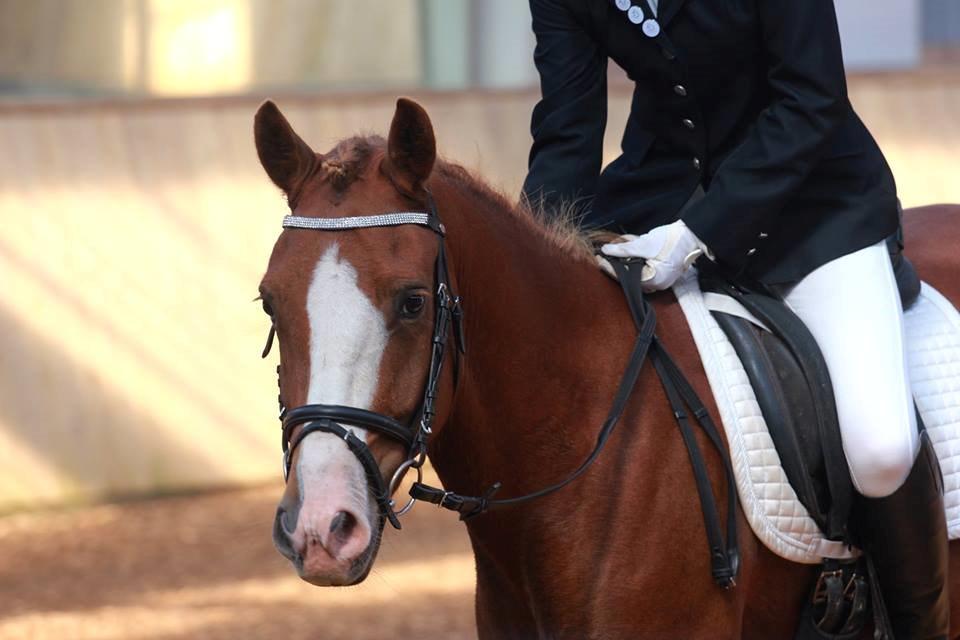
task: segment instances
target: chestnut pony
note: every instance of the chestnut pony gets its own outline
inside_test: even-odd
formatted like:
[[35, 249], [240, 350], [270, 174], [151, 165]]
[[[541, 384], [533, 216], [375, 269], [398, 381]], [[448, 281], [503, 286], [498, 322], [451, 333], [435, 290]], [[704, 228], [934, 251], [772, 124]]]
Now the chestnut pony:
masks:
[[[333, 218], [427, 210], [426, 187], [445, 226], [451, 288], [464, 298], [467, 351], [461, 358], [448, 348], [438, 387], [437, 411], [427, 452], [446, 489], [477, 496], [496, 481], [503, 482], [501, 497], [517, 496], [557, 482], [574, 470], [591, 451], [637, 334], [620, 288], [599, 270], [587, 246], [572, 232], [549, 228], [457, 166], [437, 159], [430, 118], [415, 102], [399, 100], [387, 141], [375, 137], [345, 139], [327, 154], [316, 154], [293, 130], [272, 101], [261, 106], [254, 122], [259, 159], [271, 180], [284, 191], [295, 216]], [[466, 521], [477, 572], [476, 615], [480, 638], [790, 638], [815, 570], [780, 559], [758, 542], [740, 514], [741, 567], [736, 588], [725, 591], [713, 584], [701, 512], [688, 457], [660, 383], [647, 365], [605, 450], [589, 471], [562, 491], [521, 505], [492, 511]], [[279, 338], [281, 399], [286, 408], [323, 403], [367, 409], [407, 423], [422, 401], [434, 327], [436, 232], [424, 226], [409, 225], [327, 231], [284, 229], [274, 247], [260, 291]], [[364, 468], [340, 437], [316, 431], [304, 437], [289, 460], [290, 472], [274, 526], [274, 542], [306, 581], [319, 585], [355, 584], [366, 576], [379, 548], [382, 521]], [[953, 301], [960, 301], [959, 206], [911, 210], [905, 218], [910, 255], [923, 277]], [[650, 296], [659, 319], [658, 333], [714, 416], [718, 416], [691, 334], [671, 293]], [[404, 446], [378, 432], [352, 427], [348, 430], [366, 443], [386, 483], [405, 459]], [[706, 439], [698, 435], [724, 512], [722, 464]], [[952, 544], [951, 565], [960, 558]]]

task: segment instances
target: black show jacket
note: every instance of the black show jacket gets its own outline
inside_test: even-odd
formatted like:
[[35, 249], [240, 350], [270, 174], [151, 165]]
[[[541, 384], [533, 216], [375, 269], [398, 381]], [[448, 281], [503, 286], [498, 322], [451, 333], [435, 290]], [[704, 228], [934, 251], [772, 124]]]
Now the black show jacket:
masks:
[[[685, 210], [681, 218], [727, 268], [769, 284], [794, 282], [828, 261], [880, 241], [899, 226], [895, 182], [883, 154], [849, 103], [833, 0], [659, 0], [660, 38], [648, 38], [612, 0], [530, 0], [542, 97], [532, 115], [533, 144], [523, 194], [551, 208], [566, 200], [586, 204], [584, 225], [638, 234], [676, 220], [683, 205], [700, 184], [707, 195]], [[606, 121], [607, 58], [619, 64], [636, 84], [622, 145], [622, 154], [601, 172], [603, 135]]]

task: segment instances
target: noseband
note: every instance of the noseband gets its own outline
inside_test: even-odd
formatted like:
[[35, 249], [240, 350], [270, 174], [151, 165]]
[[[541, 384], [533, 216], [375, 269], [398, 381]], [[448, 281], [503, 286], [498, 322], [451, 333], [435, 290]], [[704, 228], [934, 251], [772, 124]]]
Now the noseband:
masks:
[[[407, 225], [417, 225], [429, 228], [439, 237], [439, 246], [434, 268], [435, 288], [435, 313], [429, 369], [421, 402], [407, 425], [390, 416], [365, 409], [338, 405], [309, 404], [288, 410], [279, 397], [282, 428], [283, 469], [285, 481], [289, 475], [293, 454], [306, 437], [313, 433], [329, 433], [341, 438], [361, 463], [378, 507], [382, 527], [384, 519], [400, 530], [399, 516], [407, 512], [416, 500], [412, 498], [398, 511], [391, 496], [407, 470], [412, 469], [417, 473], [418, 481], [422, 479], [422, 467], [426, 459], [427, 440], [430, 436], [435, 415], [435, 406], [448, 337], [452, 324], [459, 354], [465, 351], [460, 298], [452, 294], [444, 244], [445, 230], [431, 198], [428, 212], [398, 212], [373, 215], [337, 218], [317, 218], [289, 215], [284, 218], [282, 227], [323, 231], [334, 231]], [[366, 443], [344, 425], [362, 428], [387, 437], [403, 445], [407, 452], [407, 457], [394, 474], [389, 484], [385, 483], [375, 459]], [[272, 326], [262, 356], [269, 354], [276, 328]], [[293, 437], [294, 430], [302, 425], [302, 429]]]

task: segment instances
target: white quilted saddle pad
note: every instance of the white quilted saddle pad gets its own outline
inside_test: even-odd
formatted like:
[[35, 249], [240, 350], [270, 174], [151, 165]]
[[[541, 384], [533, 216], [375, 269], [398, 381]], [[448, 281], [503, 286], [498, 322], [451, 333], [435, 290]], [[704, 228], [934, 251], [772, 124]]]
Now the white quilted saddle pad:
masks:
[[[825, 539], [788, 482], [745, 371], [731, 344], [710, 313], [709, 308], [724, 308], [733, 300], [708, 294], [709, 305], [698, 285], [695, 270], [690, 269], [685, 277], [674, 286], [674, 291], [685, 314], [700, 352], [711, 388], [715, 396], [728, 442], [742, 507], [755, 534], [776, 554], [796, 562], [814, 564], [825, 558], [848, 558], [855, 554], [840, 543]], [[916, 402], [940, 460], [945, 482], [945, 505], [950, 539], [960, 538], [960, 316], [952, 304], [924, 282], [918, 302], [905, 314], [911, 380]]]

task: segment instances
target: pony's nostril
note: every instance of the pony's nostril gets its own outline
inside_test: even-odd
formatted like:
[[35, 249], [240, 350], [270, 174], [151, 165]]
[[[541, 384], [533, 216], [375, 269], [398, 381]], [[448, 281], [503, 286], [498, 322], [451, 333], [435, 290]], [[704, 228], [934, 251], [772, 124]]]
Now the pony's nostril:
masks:
[[291, 538], [293, 534], [288, 531], [285, 523], [286, 511], [278, 508], [274, 523], [273, 536], [274, 543], [279, 552], [289, 559], [294, 560], [297, 556], [297, 552], [294, 550]]
[[293, 535], [296, 527], [296, 523], [291, 514], [287, 510], [282, 510], [279, 515], [279, 518], [282, 529], [287, 535]]
[[358, 523], [356, 517], [351, 513], [342, 511], [338, 511], [331, 522], [329, 532], [342, 541], [347, 541], [351, 536]]
[[298, 524], [298, 520], [301, 508], [300, 504], [285, 498], [279, 503], [276, 511], [275, 522], [274, 526], [278, 533], [284, 533], [291, 537], [295, 534]]

